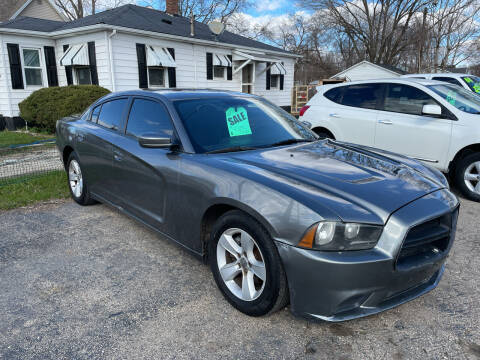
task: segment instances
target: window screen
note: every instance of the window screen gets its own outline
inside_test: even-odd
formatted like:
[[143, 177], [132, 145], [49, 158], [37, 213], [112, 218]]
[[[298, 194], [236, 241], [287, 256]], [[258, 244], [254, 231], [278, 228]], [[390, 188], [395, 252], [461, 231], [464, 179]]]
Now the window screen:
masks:
[[173, 127], [170, 116], [163, 105], [154, 101], [142, 99], [135, 99], [132, 106], [130, 113], [126, 131], [128, 135], [139, 137], [145, 135], [171, 136], [173, 132]]
[[382, 96], [383, 84], [361, 84], [357, 85], [345, 86], [342, 99], [342, 105], [368, 109], [377, 109]]
[[128, 101], [128, 99], [119, 99], [110, 101], [103, 104], [100, 113], [98, 117], [97, 123], [100, 125], [110, 129], [118, 129], [120, 123], [122, 118], [123, 112]]
[[388, 111], [418, 115], [422, 115], [423, 106], [427, 104], [438, 104], [435, 100], [426, 93], [415, 87], [401, 84], [389, 84], [387, 93], [385, 97], [384, 106], [384, 110]]

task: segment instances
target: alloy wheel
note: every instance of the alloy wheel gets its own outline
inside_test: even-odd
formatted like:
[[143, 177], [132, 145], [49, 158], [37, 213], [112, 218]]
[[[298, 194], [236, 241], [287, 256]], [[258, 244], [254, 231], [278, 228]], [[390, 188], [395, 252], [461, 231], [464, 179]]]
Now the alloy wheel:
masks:
[[70, 188], [75, 197], [79, 198], [82, 194], [83, 188], [83, 179], [80, 167], [78, 162], [74, 159], [70, 162], [68, 175]]
[[464, 174], [464, 180], [466, 185], [469, 190], [475, 193], [480, 195], [480, 161], [476, 161], [478, 162], [474, 162], [467, 167]]
[[220, 275], [226, 286], [235, 296], [244, 301], [252, 301], [258, 298], [262, 293], [265, 286], [266, 278], [266, 268], [264, 258], [258, 245], [253, 238], [246, 231], [236, 228], [229, 228], [221, 235], [217, 245], [217, 263]]

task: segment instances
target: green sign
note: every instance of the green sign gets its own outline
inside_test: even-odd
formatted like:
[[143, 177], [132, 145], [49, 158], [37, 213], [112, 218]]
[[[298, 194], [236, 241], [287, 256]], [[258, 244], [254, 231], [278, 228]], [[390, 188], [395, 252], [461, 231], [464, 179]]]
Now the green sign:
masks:
[[468, 83], [472, 83], [473, 81], [471, 78], [467, 77], [465, 77], [464, 80]]
[[457, 96], [456, 92], [452, 91], [449, 91], [447, 94], [446, 100], [453, 105], [455, 105], [456, 99], [456, 94]]
[[226, 119], [230, 137], [245, 135], [251, 135], [252, 133], [250, 126], [246, 109], [242, 107], [237, 107], [237, 109], [231, 107], [226, 110]]
[[480, 93], [480, 83], [475, 83], [474, 87], [473, 85], [473, 89], [476, 93]]

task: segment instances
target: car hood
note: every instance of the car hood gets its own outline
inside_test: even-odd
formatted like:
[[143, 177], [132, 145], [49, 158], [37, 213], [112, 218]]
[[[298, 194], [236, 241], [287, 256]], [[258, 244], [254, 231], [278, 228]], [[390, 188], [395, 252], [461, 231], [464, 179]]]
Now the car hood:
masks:
[[251, 178], [262, 178], [264, 183], [268, 181], [268, 185], [304, 204], [322, 215], [322, 209], [328, 209], [344, 221], [362, 221], [376, 223], [386, 223], [390, 214], [405, 205], [427, 194], [446, 187], [442, 180], [443, 176], [431, 171], [414, 160], [388, 156], [372, 149], [326, 140], [299, 145], [233, 153], [229, 154], [221, 160], [237, 167], [234, 171], [238, 174], [248, 172]]

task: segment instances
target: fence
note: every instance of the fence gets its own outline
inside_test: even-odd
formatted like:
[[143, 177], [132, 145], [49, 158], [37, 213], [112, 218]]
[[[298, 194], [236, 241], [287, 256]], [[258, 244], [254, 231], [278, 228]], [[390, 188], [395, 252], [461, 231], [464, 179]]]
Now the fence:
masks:
[[0, 148], [0, 186], [27, 180], [30, 178], [56, 170], [64, 169], [59, 153], [55, 145], [55, 138], [48, 140], [42, 140], [31, 144], [19, 145], [13, 145], [6, 147]]

